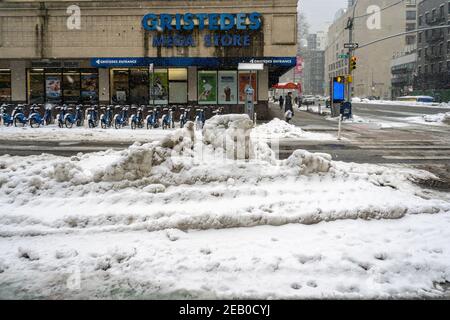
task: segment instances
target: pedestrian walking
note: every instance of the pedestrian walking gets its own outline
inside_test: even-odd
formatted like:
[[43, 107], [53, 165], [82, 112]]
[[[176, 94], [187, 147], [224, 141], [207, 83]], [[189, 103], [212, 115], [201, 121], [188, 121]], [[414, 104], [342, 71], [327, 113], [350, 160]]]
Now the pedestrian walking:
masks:
[[291, 111], [292, 113], [292, 117], [294, 116], [293, 103], [292, 96], [292, 92], [289, 92], [287, 96], [286, 95], [285, 106], [285, 112]]
[[280, 106], [280, 110], [282, 110], [284, 105], [284, 99], [282, 95], [280, 95], [279, 102]]

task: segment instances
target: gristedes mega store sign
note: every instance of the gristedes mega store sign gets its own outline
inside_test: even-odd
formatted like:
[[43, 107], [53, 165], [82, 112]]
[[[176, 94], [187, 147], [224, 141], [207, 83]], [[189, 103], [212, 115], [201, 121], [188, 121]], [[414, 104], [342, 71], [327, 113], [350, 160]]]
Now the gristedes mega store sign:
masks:
[[158, 14], [150, 13], [145, 15], [142, 19], [142, 27], [146, 30], [154, 33], [152, 36], [152, 43], [153, 47], [195, 47], [196, 43], [192, 31], [197, 28], [200, 31], [207, 30], [211, 33], [206, 33], [201, 39], [205, 47], [246, 47], [251, 46], [252, 42], [251, 33], [260, 30], [262, 25], [261, 19], [262, 15], [256, 11], [252, 13], [239, 13], [235, 14], [227, 13], [201, 13], [195, 14], [191, 13], [179, 14]]

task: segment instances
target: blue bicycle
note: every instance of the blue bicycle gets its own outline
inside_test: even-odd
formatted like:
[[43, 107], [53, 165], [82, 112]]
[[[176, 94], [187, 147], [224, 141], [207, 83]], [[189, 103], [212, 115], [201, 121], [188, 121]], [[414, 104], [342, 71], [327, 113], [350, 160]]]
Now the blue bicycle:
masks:
[[0, 124], [2, 124], [6, 126], [8, 126], [12, 125], [14, 120], [12, 115], [11, 115], [7, 113], [7, 109], [8, 105], [6, 104], [2, 104], [0, 107]]
[[196, 129], [199, 130], [203, 129], [204, 124], [206, 120], [205, 113], [206, 112], [202, 109], [197, 109], [196, 112], [195, 125], [196, 123]]
[[121, 107], [121, 109], [120, 113], [115, 115], [114, 118], [114, 123], [115, 129], [117, 129], [125, 127], [128, 123], [128, 113], [129, 107], [127, 106], [123, 106], [125, 107]]
[[56, 109], [58, 112], [57, 116], [56, 117], [56, 122], [58, 123], [58, 127], [61, 128], [63, 128], [65, 123], [65, 115], [67, 114], [68, 110], [68, 106], [64, 104], [64, 105], [60, 107], [56, 107]]
[[160, 112], [158, 108], [154, 108], [154, 110], [150, 111], [149, 114], [146, 119], [147, 127], [147, 129], [154, 128], [158, 128], [159, 126], [159, 116]]
[[183, 128], [189, 120], [189, 116], [191, 109], [187, 108], [186, 109], [182, 108], [179, 110], [181, 111], [180, 120], [180, 128]]
[[143, 128], [144, 125], [143, 120], [144, 120], [143, 117], [144, 106], [142, 106], [138, 108], [136, 107], [132, 107], [132, 111], [134, 108], [135, 112], [131, 117], [130, 120], [131, 129], [135, 130], [137, 128]]
[[44, 124], [46, 125], [50, 125], [52, 122], [52, 106], [51, 104], [47, 104], [45, 105], [44, 120]]
[[163, 115], [161, 123], [162, 123], [162, 129], [166, 129], [173, 128], [175, 127], [173, 113], [174, 113], [172, 108], [169, 112], [169, 110], [168, 108], [164, 108], [163, 111], [164, 115]]
[[48, 111], [46, 109], [44, 116], [41, 116], [40, 112], [39, 114], [39, 107], [36, 105], [32, 105], [30, 109], [30, 114], [28, 120], [30, 127], [35, 128], [37, 128], [45, 124], [45, 120], [46, 114]]
[[83, 126], [83, 121], [84, 121], [83, 117], [83, 113], [81, 108], [82, 106], [81, 105], [77, 105], [75, 111], [75, 113], [71, 113], [70, 111], [74, 110], [70, 108], [68, 110], [69, 112], [65, 115], [64, 120], [64, 121], [66, 128], [72, 128], [75, 123], [77, 127]]
[[102, 107], [103, 112], [100, 117], [100, 123], [102, 128], [104, 129], [109, 128], [112, 126], [113, 116], [112, 106], [110, 105], [106, 107]]
[[96, 106], [95, 105], [91, 107], [86, 109], [86, 112], [87, 116], [86, 116], [88, 123], [89, 128], [94, 128], [98, 126], [98, 114]]
[[17, 127], [20, 125], [24, 126], [23, 127], [28, 123], [28, 119], [25, 115], [24, 108], [24, 106], [20, 104], [14, 108], [13, 113], [14, 122], [14, 126]]

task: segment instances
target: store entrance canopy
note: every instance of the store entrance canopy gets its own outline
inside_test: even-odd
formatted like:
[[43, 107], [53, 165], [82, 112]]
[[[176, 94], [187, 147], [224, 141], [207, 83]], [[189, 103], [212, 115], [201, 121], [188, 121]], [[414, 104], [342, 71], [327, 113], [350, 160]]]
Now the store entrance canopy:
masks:
[[295, 90], [300, 90], [301, 88], [301, 84], [299, 83], [295, 83], [289, 82], [287, 83], [280, 83], [273, 85], [272, 89], [278, 89]]

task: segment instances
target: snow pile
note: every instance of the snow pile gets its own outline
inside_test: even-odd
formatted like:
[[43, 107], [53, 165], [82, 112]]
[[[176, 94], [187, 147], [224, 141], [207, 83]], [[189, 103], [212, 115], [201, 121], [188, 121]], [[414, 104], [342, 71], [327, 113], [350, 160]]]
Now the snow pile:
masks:
[[425, 122], [436, 123], [441, 123], [450, 124], [450, 112], [446, 112], [448, 113], [443, 113], [432, 115], [425, 115], [424, 114], [423, 119]]
[[253, 123], [250, 119], [248, 115], [240, 114], [233, 114], [229, 115], [218, 115], [206, 121], [203, 131], [203, 140], [205, 144], [210, 145], [216, 150], [223, 150], [228, 159], [250, 159], [253, 155], [251, 153], [252, 148], [250, 140], [250, 134], [253, 127]]
[[[110, 151], [75, 156], [70, 158], [47, 155], [23, 157], [0, 156], [0, 272], [2, 279], [0, 298], [52, 298], [56, 297], [73, 298], [200, 298], [211, 297], [232, 298], [367, 297], [390, 297], [400, 294], [416, 297], [443, 294], [433, 285], [450, 281], [449, 247], [450, 195], [419, 188], [413, 180], [437, 178], [426, 172], [402, 168], [334, 162], [330, 155], [297, 150], [287, 160], [278, 160], [266, 142], [248, 140], [249, 158], [230, 157], [234, 138], [252, 137], [247, 117], [220, 116], [205, 125], [205, 142], [200, 132], [194, 132], [192, 123], [166, 137], [160, 143], [136, 144], [123, 151]], [[68, 285], [68, 280], [78, 276], [79, 288]], [[388, 222], [382, 219], [401, 219]], [[231, 150], [226, 142], [231, 139]]]
[[336, 137], [332, 135], [324, 133], [308, 132], [303, 130], [299, 127], [291, 124], [289, 124], [285, 121], [276, 118], [268, 123], [260, 125], [253, 129], [251, 135], [254, 140], [268, 140], [289, 139], [312, 140], [336, 140]]
[[253, 132], [257, 135], [261, 136], [265, 136], [275, 138], [301, 138], [305, 133], [301, 128], [291, 124], [289, 124], [285, 121], [275, 118], [270, 122], [256, 127]]
[[317, 153], [313, 154], [307, 151], [303, 150], [296, 150], [285, 162], [287, 166], [299, 168], [299, 173], [304, 174], [319, 173], [329, 172], [332, 167], [331, 156], [328, 154]]

